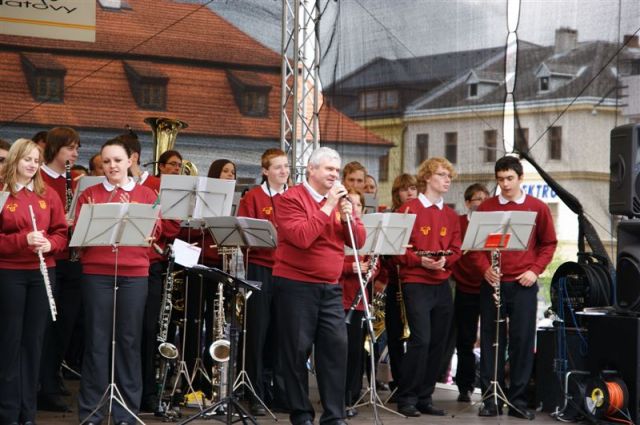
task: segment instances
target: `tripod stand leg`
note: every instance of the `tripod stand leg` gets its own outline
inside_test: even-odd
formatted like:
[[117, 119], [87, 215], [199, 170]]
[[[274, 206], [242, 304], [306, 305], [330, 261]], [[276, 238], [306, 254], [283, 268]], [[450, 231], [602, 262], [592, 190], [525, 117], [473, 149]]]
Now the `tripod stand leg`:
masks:
[[279, 420], [269, 408], [257, 394], [254, 388], [246, 371], [242, 370], [239, 374], [233, 387], [234, 392], [243, 386], [247, 387], [251, 393], [255, 401], [257, 401], [268, 413], [275, 421]]

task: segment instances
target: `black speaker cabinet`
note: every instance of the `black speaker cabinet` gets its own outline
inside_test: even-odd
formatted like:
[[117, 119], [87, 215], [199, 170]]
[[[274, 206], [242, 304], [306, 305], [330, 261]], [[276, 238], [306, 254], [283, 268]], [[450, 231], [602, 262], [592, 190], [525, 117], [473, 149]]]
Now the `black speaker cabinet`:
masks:
[[622, 312], [640, 311], [640, 220], [621, 221], [618, 227], [618, 235], [616, 277], [616, 309]]
[[557, 407], [562, 408], [564, 404], [563, 388], [564, 384], [564, 376], [559, 376], [557, 371], [562, 369], [562, 364], [559, 356], [563, 350], [566, 354], [566, 370], [587, 370], [587, 349], [586, 345], [587, 333], [586, 329], [567, 328], [564, 333], [565, 346], [561, 347], [558, 343], [562, 340], [557, 333], [562, 331], [556, 328], [542, 328], [537, 331], [535, 380], [536, 384], [536, 406], [542, 406], [543, 412], [554, 412]]
[[636, 424], [640, 416], [640, 407], [638, 390], [640, 389], [640, 318], [632, 316], [614, 315], [591, 316], [586, 316], [589, 343], [588, 356], [589, 371], [596, 376], [603, 370], [616, 370], [628, 388], [629, 396], [628, 405], [632, 421]]
[[614, 128], [610, 134], [610, 175], [609, 208], [610, 214], [632, 217], [640, 215], [640, 182], [638, 178], [640, 162], [639, 153], [640, 155], [640, 124], [630, 124]]

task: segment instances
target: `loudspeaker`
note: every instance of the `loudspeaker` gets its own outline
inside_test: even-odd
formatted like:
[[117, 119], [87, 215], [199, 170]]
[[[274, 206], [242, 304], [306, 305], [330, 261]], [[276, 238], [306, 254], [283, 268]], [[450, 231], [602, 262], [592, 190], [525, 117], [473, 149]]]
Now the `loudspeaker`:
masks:
[[621, 312], [640, 311], [640, 221], [632, 220], [619, 222], [618, 229], [616, 279], [615, 291], [616, 295], [616, 309]]
[[611, 214], [631, 217], [640, 216], [640, 181], [638, 177], [640, 164], [640, 124], [629, 124], [614, 128], [610, 134], [610, 171], [609, 210]]
[[[543, 412], [553, 412], [564, 406], [564, 377], [557, 371], [587, 370], [587, 330], [578, 328], [568, 328], [564, 330], [557, 328], [540, 328], [537, 332], [535, 366], [536, 400], [536, 406], [542, 406]], [[559, 338], [559, 332], [564, 332], [564, 338]], [[566, 358], [562, 359], [562, 352]]]
[[617, 315], [589, 315], [586, 319], [589, 345], [588, 352], [588, 366], [593, 377], [597, 377], [605, 370], [615, 370], [627, 386], [629, 395], [628, 406], [633, 423], [637, 423], [640, 416], [640, 401], [638, 391], [640, 387], [640, 318], [631, 316]]

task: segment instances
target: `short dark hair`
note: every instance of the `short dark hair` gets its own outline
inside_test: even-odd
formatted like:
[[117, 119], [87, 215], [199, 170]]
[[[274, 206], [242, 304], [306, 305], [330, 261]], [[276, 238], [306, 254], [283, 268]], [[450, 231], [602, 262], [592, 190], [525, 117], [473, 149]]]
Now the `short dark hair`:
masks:
[[128, 156], [131, 157], [131, 154], [136, 153], [138, 154], [138, 163], [140, 163], [141, 149], [141, 145], [139, 140], [136, 134], [132, 132], [128, 132], [115, 137], [115, 138], [111, 140], [118, 140], [128, 147], [129, 152]]
[[166, 164], [169, 160], [171, 158], [174, 156], [178, 157], [181, 161], [183, 160], [182, 155], [176, 150], [167, 150], [161, 154], [157, 160], [159, 164]]
[[118, 137], [109, 140], [103, 144], [101, 148], [101, 152], [105, 147], [110, 146], [121, 146], [125, 151], [128, 158], [131, 158], [133, 152], [132, 151], [131, 147], [118, 136]]
[[223, 169], [226, 164], [231, 163], [234, 167], [234, 175], [237, 176], [237, 170], [235, 164], [231, 160], [225, 159], [219, 159], [214, 161], [213, 161], [209, 168], [208, 175], [209, 178], [214, 178], [219, 179]]
[[39, 131], [30, 139], [36, 143], [42, 142], [41, 141], [46, 143], [47, 135], [47, 131]]
[[94, 162], [95, 159], [100, 156], [100, 152], [98, 152], [91, 157], [89, 161], [89, 169], [91, 172], [95, 171], [95, 167]]
[[481, 192], [486, 193], [484, 194], [489, 195], [489, 192], [485, 185], [478, 183], [474, 183], [467, 187], [464, 193], [464, 198], [467, 202], [471, 201], [473, 197], [476, 193]]
[[80, 137], [75, 129], [68, 127], [55, 127], [47, 132], [46, 141], [46, 145], [44, 151], [44, 158], [46, 165], [52, 162], [62, 147], [76, 144], [80, 147]]
[[494, 169], [496, 178], [498, 172], [505, 171], [513, 170], [519, 176], [517, 177], [522, 177], [523, 173], [523, 168], [521, 163], [518, 158], [514, 156], [509, 155], [501, 158], [497, 160]]
[[10, 150], [11, 144], [7, 141], [3, 139], [0, 139], [0, 149], [9, 151]]

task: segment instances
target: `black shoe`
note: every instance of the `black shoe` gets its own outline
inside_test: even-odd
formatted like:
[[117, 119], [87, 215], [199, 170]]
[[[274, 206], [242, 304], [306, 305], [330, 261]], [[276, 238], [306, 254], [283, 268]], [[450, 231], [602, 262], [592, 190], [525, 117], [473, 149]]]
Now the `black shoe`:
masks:
[[24, 425], [36, 425], [35, 421], [27, 421], [22, 424]]
[[38, 410], [46, 411], [61, 412], [71, 412], [70, 408], [64, 401], [61, 396], [53, 394], [39, 394], [37, 400], [37, 406]]
[[255, 401], [251, 403], [250, 407], [250, 411], [251, 415], [256, 416], [265, 416], [266, 414], [266, 410], [263, 405], [256, 401]]
[[516, 418], [530, 420], [534, 420], [535, 418], [535, 413], [527, 408], [521, 407], [512, 408], [510, 407], [508, 411], [508, 415]]
[[346, 409], [346, 417], [348, 418], [352, 418], [358, 415], [358, 410], [354, 407], [350, 407]]
[[436, 408], [430, 403], [418, 403], [416, 406], [417, 410], [421, 413], [436, 416], [445, 416], [447, 412], [443, 409]]
[[408, 417], [417, 417], [421, 416], [421, 414], [419, 410], [413, 405], [404, 405], [398, 407], [398, 413]]
[[483, 403], [482, 407], [479, 410], [478, 415], [482, 417], [493, 417], [498, 416], [498, 410], [494, 403]]
[[458, 396], [457, 399], [458, 402], [469, 402], [471, 401], [470, 392], [466, 391], [461, 391]]

